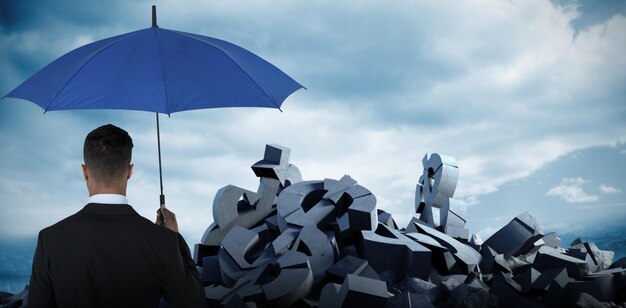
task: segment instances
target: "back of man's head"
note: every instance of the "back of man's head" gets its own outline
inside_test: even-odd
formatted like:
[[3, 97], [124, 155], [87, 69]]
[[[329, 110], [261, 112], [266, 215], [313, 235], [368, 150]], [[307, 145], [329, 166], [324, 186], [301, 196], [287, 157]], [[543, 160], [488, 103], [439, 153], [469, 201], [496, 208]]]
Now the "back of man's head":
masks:
[[92, 177], [97, 181], [108, 182], [119, 178], [125, 175], [131, 162], [133, 142], [128, 133], [124, 130], [111, 124], [107, 124], [99, 127], [90, 132], [86, 137], [83, 150], [84, 160], [85, 165]]

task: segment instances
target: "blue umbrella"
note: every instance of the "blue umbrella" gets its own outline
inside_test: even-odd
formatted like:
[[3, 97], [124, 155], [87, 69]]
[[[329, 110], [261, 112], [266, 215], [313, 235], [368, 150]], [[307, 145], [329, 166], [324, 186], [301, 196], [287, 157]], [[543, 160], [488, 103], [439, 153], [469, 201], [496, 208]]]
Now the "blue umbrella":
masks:
[[279, 109], [286, 98], [302, 86], [275, 66], [243, 48], [219, 39], [183, 32], [158, 28], [156, 21], [156, 7], [152, 5], [152, 27], [97, 41], [73, 50], [50, 63], [5, 96], [31, 101], [47, 111], [74, 109], [120, 109], [156, 112], [160, 184], [161, 191], [160, 202], [164, 201], [160, 146], [159, 113], [170, 115], [175, 112], [197, 109], [231, 107], [262, 107]]

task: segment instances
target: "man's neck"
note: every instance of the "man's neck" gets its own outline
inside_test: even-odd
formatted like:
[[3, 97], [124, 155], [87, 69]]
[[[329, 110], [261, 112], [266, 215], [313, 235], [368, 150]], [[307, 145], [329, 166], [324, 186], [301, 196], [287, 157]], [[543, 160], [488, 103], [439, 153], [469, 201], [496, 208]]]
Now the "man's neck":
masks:
[[121, 195], [126, 196], [126, 192], [125, 190], [113, 189], [100, 189], [96, 190], [89, 190], [89, 195], [90, 197], [94, 195], [102, 194], [106, 194]]
[[126, 195], [126, 185], [119, 185], [109, 186], [99, 185], [95, 183], [91, 184], [93, 185], [88, 185], [88, 188], [89, 196], [92, 196], [98, 194], [107, 194]]

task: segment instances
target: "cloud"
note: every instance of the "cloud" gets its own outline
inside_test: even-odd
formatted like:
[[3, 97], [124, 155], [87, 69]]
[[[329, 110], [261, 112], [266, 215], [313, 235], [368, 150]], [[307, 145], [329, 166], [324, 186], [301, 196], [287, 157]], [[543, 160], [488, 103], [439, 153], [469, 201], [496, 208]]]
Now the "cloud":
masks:
[[557, 186], [550, 189], [547, 193], [548, 196], [555, 196], [559, 197], [569, 203], [579, 203], [597, 201], [598, 197], [594, 195], [591, 195], [585, 192], [582, 187], [583, 184], [589, 183], [590, 182], [579, 177], [576, 178], [566, 178], [562, 179], [561, 184]]
[[469, 196], [462, 200], [465, 202], [467, 206], [471, 206], [476, 205], [480, 203], [480, 201], [477, 196]]
[[571, 227], [569, 224], [562, 222], [557, 222], [555, 223], [543, 226], [540, 226], [542, 230], [552, 232], [558, 231], [560, 233], [565, 232], [571, 229]]
[[482, 229], [475, 233], [484, 241], [485, 241], [491, 237], [496, 231], [500, 230], [494, 227], [489, 226]]
[[605, 194], [612, 194], [621, 192], [621, 189], [616, 188], [611, 186], [605, 185], [604, 184], [600, 186], [600, 190]]
[[[339, 178], [348, 173], [377, 196], [379, 207], [393, 214], [399, 225], [405, 225], [412, 215], [415, 187], [422, 170], [421, 159], [425, 153], [437, 152], [458, 158], [460, 177], [455, 197], [470, 202], [477, 211], [481, 209], [480, 197], [498, 190], [501, 185], [541, 171], [542, 166], [574, 150], [626, 141], [626, 106], [622, 103], [626, 64], [622, 52], [626, 38], [626, 19], [617, 13], [581, 29], [574, 40], [571, 21], [579, 16], [575, 7], [554, 6], [548, 1], [514, 1], [479, 3], [467, 0], [453, 3], [406, 1], [388, 3], [349, 1], [272, 2], [252, 1], [243, 5], [232, 2], [177, 1], [159, 4], [159, 25], [166, 28], [198, 33], [225, 39], [255, 52], [288, 73], [310, 90], [294, 93], [283, 105], [284, 114], [273, 110], [240, 109], [190, 111], [161, 120], [165, 188], [169, 203], [176, 208], [182, 230], [197, 239], [212, 219], [211, 203], [216, 190], [228, 183], [254, 190], [259, 181], [248, 167], [262, 157], [265, 143], [279, 143], [292, 149], [290, 161], [299, 167], [305, 179]], [[42, 114], [40, 110], [28, 103], [8, 99], [0, 104], [0, 136], [2, 140], [0, 171], [12, 183], [0, 186], [0, 194], [11, 196], [0, 201], [0, 230], [1, 234], [32, 233], [46, 225], [44, 219], [14, 227], [13, 217], [35, 213], [35, 204], [50, 204], [48, 222], [67, 214], [85, 193], [78, 171], [82, 138], [97, 125], [110, 122], [129, 130], [135, 141], [135, 175], [129, 187], [130, 198], [140, 213], [152, 218], [158, 192], [154, 115], [119, 111], [65, 112]], [[16, 11], [0, 31], [0, 89], [3, 95], [44, 65], [79, 44], [150, 26], [150, 2], [111, 1], [106, 13], [99, 13], [94, 1], [75, 1], [77, 5], [60, 6], [43, 1]], [[18, 214], [11, 204], [24, 204]], [[461, 13], [475, 11], [479, 16]]]
[[571, 8], [575, 8], [577, 12], [576, 17], [570, 23], [572, 27], [576, 31], [575, 34], [594, 25], [602, 23], [616, 14], [626, 15], [626, 2], [619, 0], [608, 0], [599, 2], [592, 0], [552, 0], [552, 2], [565, 8], [569, 7]]
[[577, 209], [586, 210], [590, 210], [590, 209], [594, 210], [601, 209], [607, 209], [624, 207], [626, 206], [626, 202], [619, 202], [615, 203], [602, 204], [586, 205], [577, 207]]

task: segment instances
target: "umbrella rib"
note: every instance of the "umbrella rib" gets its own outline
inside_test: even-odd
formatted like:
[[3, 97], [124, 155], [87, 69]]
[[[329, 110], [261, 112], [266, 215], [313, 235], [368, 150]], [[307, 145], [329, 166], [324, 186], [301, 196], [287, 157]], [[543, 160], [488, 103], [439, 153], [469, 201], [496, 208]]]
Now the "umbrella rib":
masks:
[[[168, 30], [169, 31], [175, 32], [191, 39], [196, 40], [211, 46], [215, 48], [224, 54], [227, 58], [231, 60], [240, 71], [251, 80], [254, 85], [265, 94], [265, 96], [275, 103], [276, 103], [276, 99], [271, 96], [255, 81], [253, 77], [248, 74], [228, 53], [218, 46], [213, 44], [196, 38], [187, 34], [188, 33], [178, 31]], [[275, 105], [268, 103], [271, 107], [276, 108], [280, 108], [280, 104], [275, 104]], [[165, 28], [161, 30], [166, 30]]]
[[156, 52], [158, 53], [159, 65], [161, 71], [163, 90], [165, 96], [166, 110], [167, 114], [170, 115], [169, 101], [168, 97], [167, 88], [165, 82], [165, 73], [163, 68], [163, 64], [161, 55], [161, 51], [159, 39], [157, 34], [156, 31], [153, 31], [153, 35], [154, 35], [157, 46], [157, 48]]
[[125, 39], [135, 34], [142, 30], [138, 30], [127, 34], [101, 48], [97, 52], [92, 55], [80, 66], [57, 92], [51, 100], [45, 110], [47, 112], [57, 97], [61, 94], [82, 68], [86, 65], [96, 56], [113, 45], [124, 39]]

